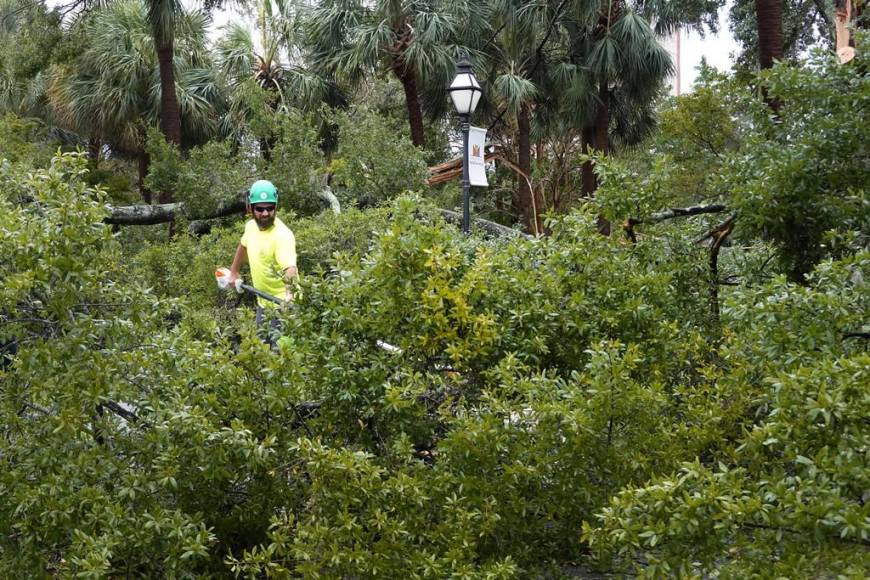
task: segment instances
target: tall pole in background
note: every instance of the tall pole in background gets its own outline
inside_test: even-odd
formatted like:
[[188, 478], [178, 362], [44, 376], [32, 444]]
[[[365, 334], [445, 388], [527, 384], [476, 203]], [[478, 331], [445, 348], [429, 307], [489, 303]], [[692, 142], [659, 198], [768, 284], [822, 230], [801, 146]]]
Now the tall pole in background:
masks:
[[466, 234], [470, 232], [470, 192], [469, 157], [470, 114], [460, 114], [460, 125], [463, 138], [463, 165], [462, 178], [463, 200], [462, 232]]
[[460, 127], [463, 137], [463, 168], [462, 177], [463, 199], [462, 231], [466, 234], [470, 232], [470, 198], [469, 149], [470, 118], [480, 98], [482, 91], [473, 73], [470, 61], [464, 55], [457, 64], [457, 73], [448, 90], [456, 110], [460, 118]]

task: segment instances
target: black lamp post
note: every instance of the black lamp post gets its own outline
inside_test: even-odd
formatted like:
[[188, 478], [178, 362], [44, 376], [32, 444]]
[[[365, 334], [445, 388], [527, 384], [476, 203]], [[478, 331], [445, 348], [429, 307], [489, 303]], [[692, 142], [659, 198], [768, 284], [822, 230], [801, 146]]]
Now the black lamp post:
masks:
[[480, 98], [482, 91], [472, 71], [471, 63], [464, 55], [457, 64], [457, 73], [448, 90], [456, 110], [461, 120], [461, 130], [463, 134], [463, 175], [462, 179], [463, 193], [463, 208], [462, 231], [467, 234], [470, 230], [469, 208], [470, 200], [469, 154], [469, 141], [470, 118], [476, 107]]

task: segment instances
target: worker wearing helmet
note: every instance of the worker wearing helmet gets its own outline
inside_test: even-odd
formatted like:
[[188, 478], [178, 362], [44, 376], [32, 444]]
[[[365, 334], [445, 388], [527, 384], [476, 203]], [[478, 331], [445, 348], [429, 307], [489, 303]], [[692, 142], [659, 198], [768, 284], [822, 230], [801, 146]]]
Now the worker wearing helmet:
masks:
[[[246, 222], [244, 233], [237, 248], [230, 270], [230, 284], [234, 283], [239, 277], [240, 270], [246, 261], [250, 264], [251, 276], [254, 288], [285, 301], [294, 299], [289, 284], [298, 274], [296, 263], [295, 237], [290, 229], [276, 216], [277, 198], [277, 189], [270, 181], [258, 180], [251, 186], [247, 200], [247, 209], [252, 218]], [[264, 316], [264, 308], [274, 307], [274, 303], [258, 296], [257, 317], [258, 325], [262, 323]]]

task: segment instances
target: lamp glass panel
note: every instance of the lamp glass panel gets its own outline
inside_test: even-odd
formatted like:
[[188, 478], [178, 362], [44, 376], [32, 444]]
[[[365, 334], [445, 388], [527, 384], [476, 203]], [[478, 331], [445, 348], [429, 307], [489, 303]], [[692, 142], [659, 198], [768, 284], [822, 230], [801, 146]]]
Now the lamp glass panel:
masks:
[[481, 90], [475, 90], [471, 99], [470, 108], [469, 113], [473, 113], [475, 109], [482, 94]]
[[466, 114], [470, 112], [470, 103], [472, 90], [456, 90], [450, 93], [450, 95], [456, 110], [459, 114]]

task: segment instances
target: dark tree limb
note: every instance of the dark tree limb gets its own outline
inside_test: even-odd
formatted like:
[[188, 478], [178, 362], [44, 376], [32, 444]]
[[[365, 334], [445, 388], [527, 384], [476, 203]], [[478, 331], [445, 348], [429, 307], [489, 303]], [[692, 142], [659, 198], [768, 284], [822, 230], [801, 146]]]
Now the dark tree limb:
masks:
[[100, 404], [107, 409], [131, 423], [138, 423], [142, 421], [136, 413], [127, 409], [109, 398], [104, 402]]
[[711, 205], [693, 206], [682, 208], [670, 208], [666, 211], [656, 213], [650, 216], [640, 223], [655, 223], [679, 217], [683, 217], [702, 214], [719, 213], [726, 211], [727, 207], [721, 204], [709, 204]]
[[699, 244], [715, 236], [725, 228], [731, 223], [736, 220], [738, 214], [733, 213], [729, 218], [718, 224], [710, 230], [701, 236], [692, 241], [695, 244]]
[[709, 205], [692, 206], [681, 208], [670, 208], [665, 211], [655, 213], [645, 218], [639, 218], [629, 217], [622, 226], [627, 236], [633, 243], [637, 242], [636, 234], [634, 230], [635, 225], [644, 224], [656, 223], [670, 219], [704, 214], [719, 213], [726, 211], [727, 207], [721, 204], [711, 204]]
[[733, 230], [736, 215], [732, 215], [729, 219], [722, 223], [717, 231], [712, 234], [713, 241], [710, 248], [710, 256], [709, 260], [710, 268], [710, 291], [711, 312], [715, 323], [718, 326], [720, 318], [719, 297], [719, 283], [718, 258], [719, 252], [723, 243]]
[[843, 334], [844, 338], [858, 338], [866, 340], [870, 340], [870, 332], [848, 332]]

